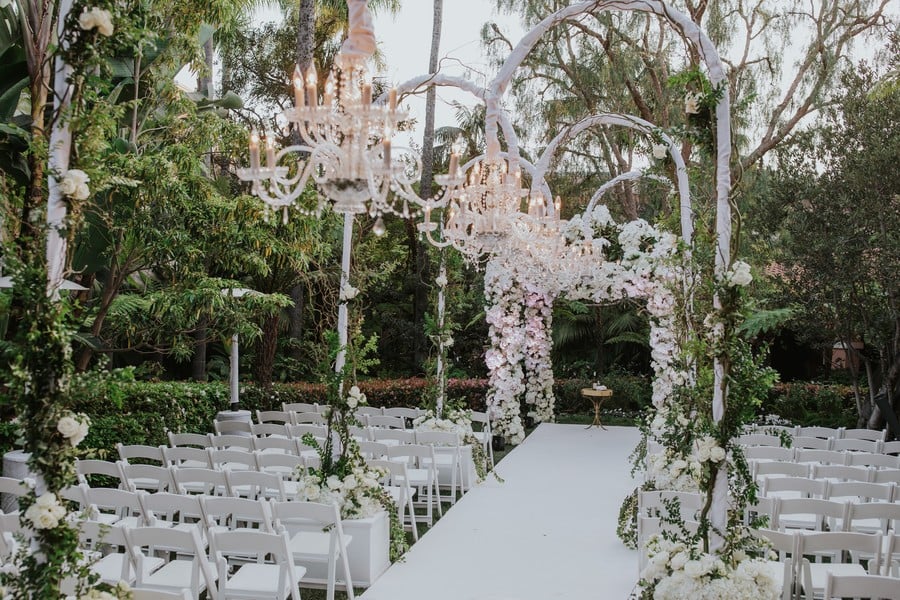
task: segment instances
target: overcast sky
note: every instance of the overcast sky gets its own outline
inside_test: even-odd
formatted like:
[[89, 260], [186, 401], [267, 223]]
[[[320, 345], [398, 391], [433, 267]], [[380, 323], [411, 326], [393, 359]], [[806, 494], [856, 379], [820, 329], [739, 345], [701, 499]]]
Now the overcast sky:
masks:
[[[440, 57], [440, 69], [442, 73], [457, 76], [466, 76], [480, 84], [490, 81], [494, 75], [483, 55], [480, 39], [480, 32], [484, 22], [493, 21], [500, 23], [502, 29], [514, 43], [525, 33], [515, 16], [496, 14], [494, 0], [448, 0], [444, 5]], [[395, 85], [428, 72], [433, 18], [433, 2], [426, 0], [403, 0], [400, 15], [379, 14], [374, 17], [375, 32], [381, 52], [385, 55], [387, 70], [379, 74]], [[450, 101], [456, 100], [468, 105], [476, 103], [470, 95], [449, 87], [438, 88], [436, 127], [457, 124]], [[412, 140], [417, 146], [421, 145], [425, 103], [424, 96], [403, 102], [420, 125], [410, 133], [398, 134], [397, 144], [407, 146]], [[259, 13], [258, 20], [273, 20], [281, 17], [276, 10], [264, 10]]]

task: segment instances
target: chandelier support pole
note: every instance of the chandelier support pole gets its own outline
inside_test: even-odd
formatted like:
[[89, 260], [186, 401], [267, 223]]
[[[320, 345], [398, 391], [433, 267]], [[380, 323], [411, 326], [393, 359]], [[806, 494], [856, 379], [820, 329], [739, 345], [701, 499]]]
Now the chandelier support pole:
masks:
[[[340, 286], [341, 290], [345, 290], [349, 283], [354, 215], [347, 213], [344, 217], [342, 252]], [[348, 304], [346, 299], [342, 299], [339, 306], [338, 319], [338, 334], [339, 348], [335, 362], [335, 372], [340, 374], [346, 363], [346, 350], [348, 342], [348, 331], [349, 323]]]

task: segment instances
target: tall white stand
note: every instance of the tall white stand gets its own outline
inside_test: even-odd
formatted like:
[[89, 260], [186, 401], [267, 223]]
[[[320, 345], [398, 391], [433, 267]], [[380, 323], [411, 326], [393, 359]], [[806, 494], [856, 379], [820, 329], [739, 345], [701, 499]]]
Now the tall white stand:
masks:
[[232, 337], [230, 356], [230, 404], [232, 410], [237, 410], [239, 403], [239, 337], [236, 332]]
[[[445, 394], [445, 381], [443, 360], [444, 344], [444, 337], [442, 332], [445, 324], [445, 287], [441, 284], [438, 291], [438, 315], [437, 322], [439, 333], [439, 344], [438, 353], [436, 361], [436, 374], [438, 389], [435, 405], [435, 409], [437, 417], [442, 417]], [[439, 277], [442, 281], [446, 281], [446, 260], [442, 251], [439, 273]]]
[[[344, 220], [340, 286], [343, 291], [349, 284], [349, 280], [352, 244], [352, 237], [354, 218], [353, 214], [344, 214]], [[339, 348], [335, 362], [335, 372], [340, 374], [346, 362], [346, 349], [348, 341], [348, 308], [346, 300], [342, 300], [339, 306], [338, 321]]]

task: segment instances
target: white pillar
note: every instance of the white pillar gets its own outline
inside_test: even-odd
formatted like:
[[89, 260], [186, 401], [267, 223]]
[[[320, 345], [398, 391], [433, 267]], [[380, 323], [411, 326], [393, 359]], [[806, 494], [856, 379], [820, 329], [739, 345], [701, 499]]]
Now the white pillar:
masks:
[[[58, 57], [55, 61], [54, 76], [54, 113], [56, 117], [50, 136], [49, 153], [47, 222], [48, 228], [46, 249], [48, 273], [48, 295], [55, 300], [59, 298], [59, 289], [63, 279], [66, 257], [66, 241], [60, 232], [65, 220], [67, 212], [66, 204], [59, 189], [55, 174], [62, 175], [68, 171], [71, 146], [71, 135], [68, 118], [61, 118], [71, 102], [70, 88], [67, 81], [72, 72], [72, 68]], [[72, 0], [61, 0], [58, 19], [58, 36], [62, 39], [66, 20], [72, 6]]]
[[239, 403], [239, 337], [236, 332], [232, 337], [230, 356], [230, 402], [232, 410], [236, 410]]
[[[445, 383], [443, 359], [444, 343], [444, 338], [442, 333], [439, 338], [439, 345], [436, 363], [436, 375], [438, 388], [435, 406], [436, 416], [442, 417], [445, 394]], [[437, 322], [439, 331], [442, 331], [445, 323], [445, 287], [441, 285], [438, 290], [438, 317]], [[441, 262], [439, 272], [439, 277], [442, 281], [446, 281], [446, 260], [443, 251], [441, 253]]]
[[[342, 290], [349, 284], [350, 264], [352, 245], [352, 236], [354, 216], [348, 213], [344, 215], [341, 271], [340, 285]], [[335, 372], [340, 373], [345, 365], [346, 359], [346, 348], [348, 341], [348, 308], [346, 300], [342, 300], [339, 306], [338, 319], [339, 350], [335, 362]]]

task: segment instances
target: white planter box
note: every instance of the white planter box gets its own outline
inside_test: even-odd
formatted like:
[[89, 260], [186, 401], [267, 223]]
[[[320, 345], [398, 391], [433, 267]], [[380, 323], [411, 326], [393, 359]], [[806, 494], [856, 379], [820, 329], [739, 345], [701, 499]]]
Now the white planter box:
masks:
[[[383, 511], [368, 519], [348, 520], [341, 521], [345, 535], [352, 537], [348, 552], [353, 587], [368, 587], [389, 567], [390, 527], [388, 513]], [[327, 564], [307, 564], [307, 573], [301, 581], [327, 582]], [[343, 570], [339, 561], [336, 570], [338, 582], [343, 581]]]

